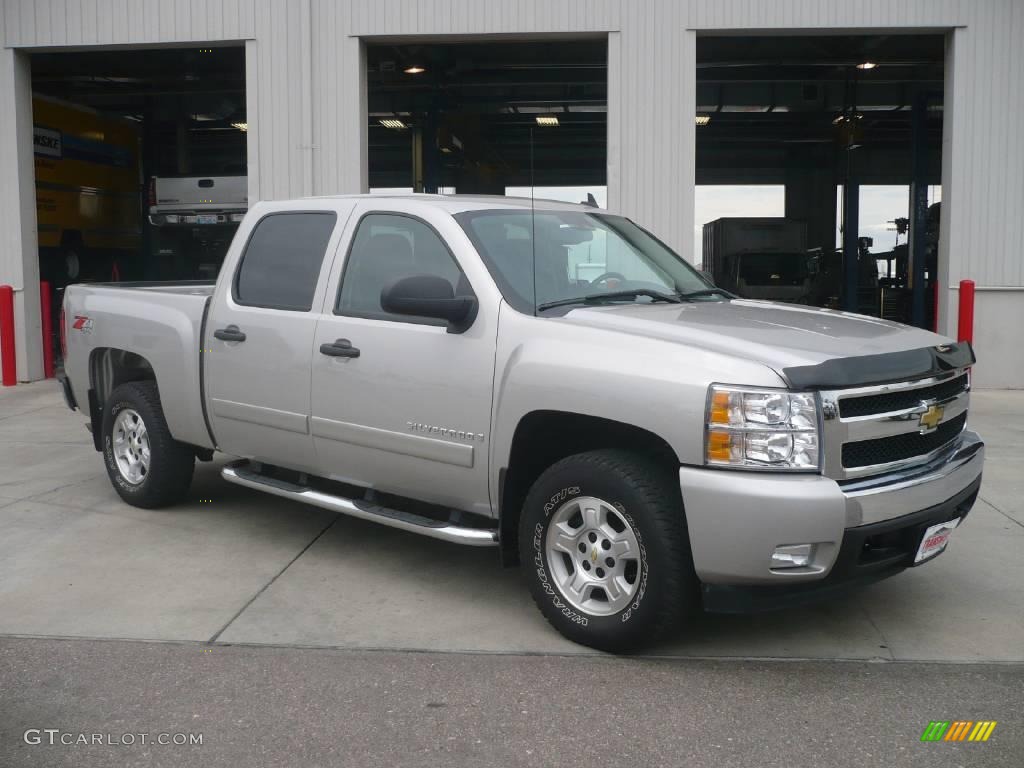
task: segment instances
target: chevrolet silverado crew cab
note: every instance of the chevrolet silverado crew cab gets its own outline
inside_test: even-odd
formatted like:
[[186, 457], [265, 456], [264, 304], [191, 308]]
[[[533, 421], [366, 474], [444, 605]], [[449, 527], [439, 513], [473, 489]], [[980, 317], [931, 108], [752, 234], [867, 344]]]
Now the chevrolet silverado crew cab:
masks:
[[158, 508], [186, 497], [196, 458], [210, 461], [215, 450], [237, 457], [221, 469], [226, 481], [449, 542], [498, 548], [505, 564], [521, 563], [536, 603], [553, 626], [573, 641], [608, 650], [631, 649], [684, 622], [691, 608], [736, 612], [782, 606], [888, 576], [939, 555], [979, 494], [984, 444], [967, 426], [972, 349], [927, 331], [847, 313], [737, 298], [716, 287], [655, 237], [628, 219], [583, 206], [505, 198], [412, 195], [335, 197], [255, 204], [242, 221], [215, 284], [165, 283], [71, 286], [64, 301], [65, 398], [85, 413], [115, 491], [131, 505]]

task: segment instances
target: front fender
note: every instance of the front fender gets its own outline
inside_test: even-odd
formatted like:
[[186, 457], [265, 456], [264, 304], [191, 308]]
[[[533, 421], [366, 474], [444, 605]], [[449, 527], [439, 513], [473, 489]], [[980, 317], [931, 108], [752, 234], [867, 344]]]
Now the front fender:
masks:
[[772, 387], [786, 386], [777, 373], [760, 363], [736, 359], [708, 350], [694, 348], [675, 342], [564, 322], [559, 318], [534, 317], [521, 314], [503, 302], [500, 313], [492, 415], [490, 461], [492, 502], [497, 506], [500, 471], [508, 465], [517, 426], [524, 417], [537, 410], [556, 411], [592, 416], [632, 425], [659, 436], [672, 448], [681, 464], [703, 465], [703, 426], [707, 388], [713, 381]]

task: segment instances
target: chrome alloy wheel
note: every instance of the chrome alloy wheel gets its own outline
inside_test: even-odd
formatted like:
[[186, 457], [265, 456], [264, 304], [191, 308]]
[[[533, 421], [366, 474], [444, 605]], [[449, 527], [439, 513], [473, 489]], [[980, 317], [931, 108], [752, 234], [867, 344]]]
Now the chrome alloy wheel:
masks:
[[149, 439], [146, 427], [139, 414], [134, 409], [124, 409], [117, 414], [112, 431], [113, 454], [121, 477], [131, 485], [139, 485], [144, 481], [149, 471], [151, 456]]
[[635, 532], [622, 514], [610, 503], [597, 498], [584, 496], [567, 501], [552, 514], [546, 537], [546, 557], [554, 583], [565, 600], [573, 607], [589, 615], [600, 616], [612, 615], [624, 609], [633, 598], [640, 583], [641, 553]]

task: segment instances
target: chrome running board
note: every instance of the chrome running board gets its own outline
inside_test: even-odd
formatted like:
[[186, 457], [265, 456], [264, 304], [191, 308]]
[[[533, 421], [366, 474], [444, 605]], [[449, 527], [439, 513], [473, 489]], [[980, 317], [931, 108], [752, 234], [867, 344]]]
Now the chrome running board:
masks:
[[261, 491], [277, 496], [314, 505], [332, 511], [395, 528], [450, 542], [473, 546], [497, 546], [497, 530], [457, 526], [423, 516], [319, 491], [305, 486], [266, 476], [252, 469], [249, 461], [243, 460], [223, 466], [221, 476], [229, 482]]

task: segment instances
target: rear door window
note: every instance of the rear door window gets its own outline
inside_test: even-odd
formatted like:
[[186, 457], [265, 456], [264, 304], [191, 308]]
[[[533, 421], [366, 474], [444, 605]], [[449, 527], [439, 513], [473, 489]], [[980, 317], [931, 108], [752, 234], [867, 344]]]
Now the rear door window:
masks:
[[310, 311], [325, 252], [336, 222], [336, 213], [328, 211], [320, 212], [293, 212], [269, 214], [258, 222], [250, 236], [236, 273], [233, 289], [233, 298], [238, 304], [292, 311]]

